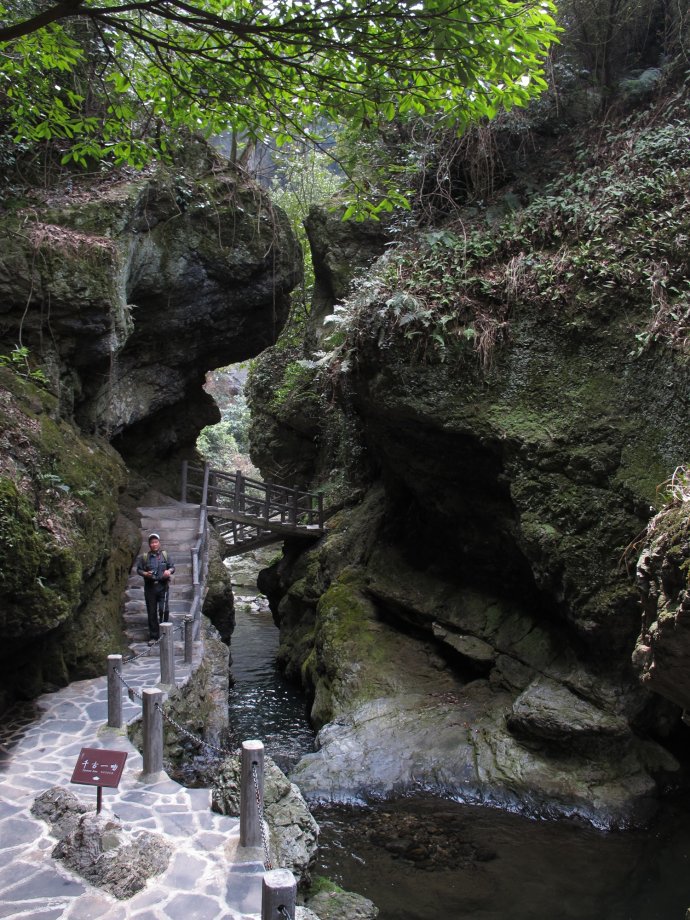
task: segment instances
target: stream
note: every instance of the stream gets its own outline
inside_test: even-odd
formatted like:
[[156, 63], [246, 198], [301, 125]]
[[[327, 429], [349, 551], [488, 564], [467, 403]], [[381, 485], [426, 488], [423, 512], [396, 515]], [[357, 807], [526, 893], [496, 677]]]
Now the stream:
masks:
[[[367, 808], [317, 807], [312, 809], [321, 829], [318, 862], [314, 872], [371, 899], [380, 909], [379, 920], [662, 920], [684, 920], [690, 903], [690, 796], [666, 801], [652, 827], [642, 832], [604, 833], [571, 821], [536, 821], [490, 808], [464, 805], [428, 796], [412, 797]], [[250, 595], [251, 587], [236, 589], [236, 626], [231, 645], [234, 685], [230, 691], [230, 722], [238, 737], [262, 739], [267, 752], [287, 773], [303, 753], [313, 750], [314, 734], [308, 722], [307, 702], [297, 688], [285, 680], [274, 665], [279, 636], [269, 609]]]

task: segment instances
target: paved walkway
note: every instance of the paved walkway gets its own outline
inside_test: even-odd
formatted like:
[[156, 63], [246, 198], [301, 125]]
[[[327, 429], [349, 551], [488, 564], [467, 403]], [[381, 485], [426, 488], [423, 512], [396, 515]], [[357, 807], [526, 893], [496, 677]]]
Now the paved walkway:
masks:
[[[142, 782], [142, 757], [128, 741], [125, 730], [107, 729], [107, 683], [105, 677], [76, 682], [6, 715], [0, 732], [0, 916], [36, 920], [122, 920], [127, 917], [142, 920], [241, 920], [260, 917], [262, 870], [261, 851], [239, 848], [239, 821], [211, 812], [209, 789], [186, 789], [162, 773], [155, 782]], [[150, 879], [146, 887], [131, 899], [121, 901], [86, 882], [50, 856], [56, 842], [47, 824], [29, 812], [36, 796], [56, 784], [71, 789], [84, 803], [96, 806], [96, 787], [69, 785], [82, 746], [123, 751], [129, 753], [118, 789], [104, 788], [102, 814], [117, 816], [126, 829], [144, 829], [164, 835], [172, 843], [174, 851], [166, 873]], [[149, 655], [123, 666], [123, 678], [136, 690], [157, 685], [160, 679], [159, 651], [155, 646]], [[183, 645], [178, 641], [175, 659], [177, 685], [184, 683], [204, 652], [201, 642], [196, 643], [193, 666], [183, 665]], [[123, 696], [123, 715], [126, 723], [141, 715], [140, 703]], [[138, 654], [148, 647], [136, 642], [131, 649]]]

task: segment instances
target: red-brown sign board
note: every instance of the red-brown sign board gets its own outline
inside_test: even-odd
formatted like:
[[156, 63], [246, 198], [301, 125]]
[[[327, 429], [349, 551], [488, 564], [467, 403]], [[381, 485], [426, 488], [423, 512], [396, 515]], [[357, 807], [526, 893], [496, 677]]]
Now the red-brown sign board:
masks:
[[71, 779], [71, 783], [85, 784], [108, 787], [117, 787], [121, 778], [127, 756], [127, 752], [114, 751], [102, 749], [82, 748]]

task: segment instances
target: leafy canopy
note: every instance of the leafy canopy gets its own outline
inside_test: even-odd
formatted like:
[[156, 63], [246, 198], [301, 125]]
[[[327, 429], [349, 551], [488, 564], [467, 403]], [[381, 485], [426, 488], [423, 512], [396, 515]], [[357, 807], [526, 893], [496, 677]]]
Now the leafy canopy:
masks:
[[473, 120], [493, 116], [500, 107], [523, 105], [543, 88], [542, 62], [556, 32], [550, 0], [269, 0], [262, 5], [247, 0], [63, 0], [47, 5], [42, 0], [0, 0], [0, 120], [17, 141], [58, 141], [65, 161], [83, 164], [107, 157], [118, 163], [137, 165], [162, 154], [177, 129], [190, 128], [210, 135], [230, 128], [248, 139], [270, 137], [280, 143], [293, 136], [309, 134], [308, 126], [345, 122], [366, 127], [401, 117], [435, 114], [462, 128]]

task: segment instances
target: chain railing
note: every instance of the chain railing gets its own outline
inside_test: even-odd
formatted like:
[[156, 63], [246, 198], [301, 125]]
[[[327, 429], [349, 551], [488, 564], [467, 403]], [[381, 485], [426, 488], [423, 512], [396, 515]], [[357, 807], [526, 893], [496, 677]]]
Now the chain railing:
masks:
[[268, 871], [273, 868], [270, 857], [269, 845], [267, 833], [267, 826], [264, 817], [264, 810], [263, 793], [260, 787], [256, 763], [253, 763], [251, 773], [253, 783], [259, 823], [264, 854], [264, 868]]
[[206, 748], [224, 757], [237, 756], [239, 749], [237, 748], [233, 751], [222, 747], [216, 746], [190, 731], [190, 730], [181, 725], [158, 703], [157, 707], [160, 711], [163, 719], [182, 735], [198, 745]]
[[111, 698], [118, 701], [119, 713], [115, 711], [117, 726], [121, 728], [121, 708], [122, 692], [111, 692], [111, 685], [124, 687], [132, 700], [137, 698], [142, 704], [143, 738], [143, 777], [156, 777], [163, 769], [164, 723], [169, 724], [178, 734], [199, 746], [207, 749], [222, 757], [241, 756], [240, 803], [240, 846], [262, 848], [264, 873], [262, 891], [262, 920], [295, 920], [296, 882], [292, 873], [284, 869], [273, 869], [271, 858], [263, 790], [264, 749], [261, 741], [244, 741], [239, 751], [211, 743], [190, 730], [168, 713], [163, 705], [163, 694], [159, 688], [144, 688], [141, 692], [126, 680], [122, 672], [123, 655], [112, 655], [108, 657], [109, 722], [111, 726]]

